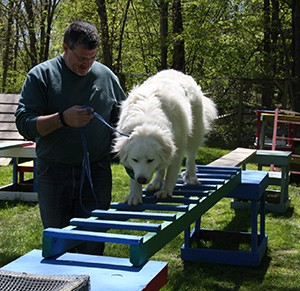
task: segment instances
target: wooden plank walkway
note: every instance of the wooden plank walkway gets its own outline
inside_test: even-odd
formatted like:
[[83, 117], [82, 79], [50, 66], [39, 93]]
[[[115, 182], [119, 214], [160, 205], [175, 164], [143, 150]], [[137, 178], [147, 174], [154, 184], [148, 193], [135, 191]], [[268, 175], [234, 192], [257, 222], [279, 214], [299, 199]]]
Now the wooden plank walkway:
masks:
[[256, 153], [256, 149], [240, 148], [236, 148], [236, 149], [218, 159], [214, 161], [209, 164], [211, 166], [226, 166], [224, 167], [233, 166], [241, 166], [245, 164], [254, 157]]

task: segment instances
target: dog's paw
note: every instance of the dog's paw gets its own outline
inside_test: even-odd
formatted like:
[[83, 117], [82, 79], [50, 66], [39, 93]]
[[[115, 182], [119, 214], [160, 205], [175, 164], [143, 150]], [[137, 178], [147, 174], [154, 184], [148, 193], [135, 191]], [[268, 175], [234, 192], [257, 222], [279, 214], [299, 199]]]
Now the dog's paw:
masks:
[[155, 192], [161, 189], [163, 185], [163, 181], [155, 181], [155, 179], [152, 183], [148, 184], [146, 188], [145, 189], [146, 191], [151, 192]]
[[172, 191], [162, 190], [160, 190], [158, 191], [153, 195], [157, 198], [160, 199], [165, 199], [169, 197], [172, 197]]
[[181, 173], [181, 176], [183, 180], [184, 184], [193, 185], [198, 185], [200, 184], [197, 177], [195, 173], [193, 173], [191, 174], [186, 171], [185, 171]]
[[140, 195], [128, 195], [125, 200], [125, 204], [126, 203], [130, 206], [138, 206], [136, 205], [142, 204], [142, 196]]

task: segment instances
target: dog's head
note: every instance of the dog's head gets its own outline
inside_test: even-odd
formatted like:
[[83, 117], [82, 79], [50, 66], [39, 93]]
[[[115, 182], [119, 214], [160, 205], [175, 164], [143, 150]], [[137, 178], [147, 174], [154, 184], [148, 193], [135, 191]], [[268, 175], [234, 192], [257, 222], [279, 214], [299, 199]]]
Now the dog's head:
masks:
[[170, 163], [176, 151], [172, 136], [167, 130], [164, 130], [158, 126], [147, 126], [143, 125], [135, 128], [132, 132], [129, 138], [122, 136], [116, 138], [114, 146], [114, 151], [117, 152], [120, 159], [120, 163], [126, 167], [133, 170], [133, 176], [136, 181], [141, 184], [146, 184], [151, 181], [153, 174], [156, 170], [166, 169]]

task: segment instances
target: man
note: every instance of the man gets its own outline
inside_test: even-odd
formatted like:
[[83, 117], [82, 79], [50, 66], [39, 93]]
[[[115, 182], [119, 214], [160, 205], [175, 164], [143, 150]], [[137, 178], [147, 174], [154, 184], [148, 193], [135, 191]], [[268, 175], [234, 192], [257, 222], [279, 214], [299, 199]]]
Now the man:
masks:
[[[68, 26], [64, 34], [63, 49], [63, 54], [38, 65], [29, 71], [23, 86], [18, 107], [15, 113], [17, 129], [27, 139], [36, 141], [38, 195], [41, 218], [44, 228], [53, 227], [61, 228], [67, 226], [72, 217], [89, 217], [92, 209], [108, 209], [111, 201], [111, 195], [112, 181], [109, 154], [111, 148], [112, 130], [92, 116], [94, 111], [110, 123], [116, 123], [118, 116], [118, 104], [126, 98], [117, 78], [107, 67], [96, 61], [99, 39], [97, 30], [90, 22], [76, 21]], [[79, 251], [83, 253], [102, 254], [103, 248], [87, 242]], [[91, 183], [86, 175], [82, 177], [82, 164], [85, 153], [85, 148], [89, 155]]]

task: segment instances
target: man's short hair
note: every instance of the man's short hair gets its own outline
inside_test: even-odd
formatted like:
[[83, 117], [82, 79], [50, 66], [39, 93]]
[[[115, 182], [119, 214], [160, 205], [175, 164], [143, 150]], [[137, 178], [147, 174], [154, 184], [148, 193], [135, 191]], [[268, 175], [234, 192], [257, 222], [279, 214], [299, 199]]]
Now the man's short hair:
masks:
[[65, 31], [63, 40], [66, 45], [72, 50], [74, 49], [79, 45], [83, 46], [85, 49], [92, 50], [98, 47], [100, 39], [99, 36], [98, 32], [95, 26], [89, 22], [85, 21], [75, 21], [69, 25]]

